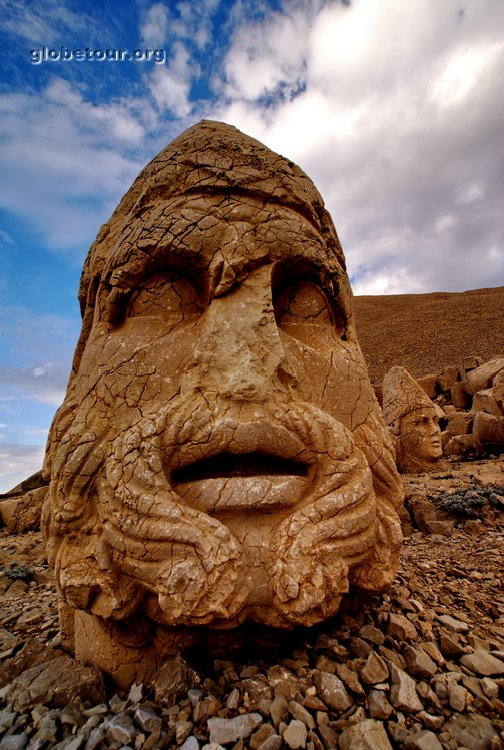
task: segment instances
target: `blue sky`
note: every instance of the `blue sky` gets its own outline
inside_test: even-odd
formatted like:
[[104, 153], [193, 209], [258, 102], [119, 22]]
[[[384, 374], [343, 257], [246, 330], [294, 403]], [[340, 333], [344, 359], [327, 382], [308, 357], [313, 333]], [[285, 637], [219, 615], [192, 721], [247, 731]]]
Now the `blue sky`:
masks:
[[[111, 0], [4, 0], [0, 6], [1, 51], [0, 72], [0, 493], [40, 468], [49, 424], [63, 397], [80, 322], [76, 295], [81, 267], [89, 245], [143, 165], [183, 129], [203, 118], [226, 120], [300, 164], [317, 184], [335, 221], [346, 255], [356, 294], [384, 294], [463, 290], [504, 284], [503, 162], [504, 102], [502, 95], [504, 60], [504, 3], [500, 0], [240, 0], [132, 0], [119, 6]], [[144, 59], [98, 60], [105, 50], [120, 50]]]

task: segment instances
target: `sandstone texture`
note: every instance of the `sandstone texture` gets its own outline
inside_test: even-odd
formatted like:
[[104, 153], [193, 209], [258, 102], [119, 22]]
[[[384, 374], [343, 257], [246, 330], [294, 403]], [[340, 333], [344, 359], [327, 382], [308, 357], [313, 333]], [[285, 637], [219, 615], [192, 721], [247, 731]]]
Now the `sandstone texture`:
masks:
[[[347, 597], [335, 616], [311, 627], [279, 632], [250, 623], [212, 648], [191, 650], [167, 659], [155, 685], [137, 684], [120, 691], [90, 667], [84, 667], [61, 650], [57, 589], [46, 559], [40, 532], [12, 534], [0, 529], [0, 748], [104, 748], [211, 750], [241, 748], [255, 750], [329, 750], [366, 748], [500, 750], [504, 747], [504, 506], [491, 501], [492, 494], [504, 501], [504, 462], [501, 458], [460, 462], [447, 459], [445, 467], [422, 474], [403, 475], [407, 498], [421, 497], [435, 505], [439, 497], [454, 496], [451, 532], [446, 536], [418, 530], [411, 511], [396, 579], [385, 595]], [[471, 502], [472, 494], [489, 494], [479, 505]]]
[[40, 530], [42, 508], [48, 493], [48, 484], [40, 471], [25, 480], [10, 491], [0, 495], [0, 523], [11, 532], [17, 533], [27, 530]]
[[202, 638], [250, 622], [286, 629], [315, 624], [336, 613], [349, 588], [376, 593], [389, 587], [397, 566], [401, 536], [398, 510], [403, 497], [391, 439], [380, 412], [356, 337], [352, 299], [343, 253], [333, 224], [314, 185], [297, 166], [227, 124], [204, 121], [180, 135], [143, 170], [93, 244], [84, 265], [79, 295], [84, 322], [65, 399], [54, 420], [43, 473], [50, 484], [42, 521], [51, 566], [55, 570], [64, 645], [84, 661], [97, 665], [125, 688], [135, 680], [152, 683], [166, 658]]
[[383, 409], [384, 418], [395, 440], [397, 466], [401, 472], [419, 472], [433, 468], [442, 456], [441, 433], [439, 425], [440, 416], [444, 416], [444, 412], [432, 402], [423, 389], [404, 367], [394, 366], [385, 376], [382, 387]]

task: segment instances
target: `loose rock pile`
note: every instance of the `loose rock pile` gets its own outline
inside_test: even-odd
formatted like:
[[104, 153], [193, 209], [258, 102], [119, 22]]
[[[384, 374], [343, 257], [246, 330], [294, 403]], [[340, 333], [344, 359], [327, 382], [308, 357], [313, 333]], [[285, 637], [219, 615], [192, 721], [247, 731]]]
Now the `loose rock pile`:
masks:
[[446, 455], [466, 456], [472, 452], [502, 452], [504, 448], [504, 356], [499, 356], [485, 362], [476, 357], [467, 357], [457, 366], [445, 367], [441, 373], [428, 375], [417, 380], [428, 394], [445, 411], [447, 418], [446, 430], [443, 436], [443, 448]]
[[[454, 517], [450, 536], [426, 535], [416, 530], [405, 540], [399, 573], [390, 591], [382, 597], [353, 599], [338, 616], [318, 627], [284, 635], [274, 648], [250, 643], [241, 654], [185, 654], [166, 663], [153, 690], [137, 684], [127, 693], [116, 692], [95, 669], [78, 665], [60, 650], [54, 586], [44, 562], [44, 551], [37, 531], [14, 537], [1, 532], [2, 564], [0, 615], [0, 749], [65, 747], [73, 750], [101, 748], [150, 748], [181, 747], [185, 750], [231, 748], [311, 750], [382, 748], [497, 750], [504, 747], [504, 612], [503, 589], [504, 515], [498, 507], [489, 514], [467, 519]], [[446, 474], [411, 478], [411, 487], [428, 489], [429, 497], [462, 484]], [[468, 492], [474, 485], [474, 476], [465, 483]]]

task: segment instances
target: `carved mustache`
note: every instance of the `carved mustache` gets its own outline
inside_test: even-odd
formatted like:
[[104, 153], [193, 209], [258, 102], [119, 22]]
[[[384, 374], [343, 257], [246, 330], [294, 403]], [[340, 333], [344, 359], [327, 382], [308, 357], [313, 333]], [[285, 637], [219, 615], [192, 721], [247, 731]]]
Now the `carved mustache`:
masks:
[[[244, 417], [232, 405], [216, 416], [208, 407], [203, 398], [189, 401], [175, 416], [175, 422], [167, 426], [163, 447], [166, 453], [165, 468], [174, 483], [220, 476], [248, 476], [289, 474], [299, 476], [313, 475], [322, 457], [328, 456], [332, 460], [344, 461], [354, 450], [352, 437], [339, 423], [307, 404], [263, 404], [249, 416]], [[327, 428], [328, 419], [332, 424], [331, 437]], [[338, 435], [334, 435], [334, 429], [338, 429]]]
[[[273, 533], [270, 552], [276, 561], [270, 572], [270, 584], [278, 613], [278, 622], [306, 620], [306, 610], [318, 608], [313, 614], [314, 622], [334, 609], [342, 593], [348, 589], [345, 555], [357, 560], [365, 554], [374, 533], [375, 506], [370, 471], [362, 453], [354, 445], [350, 433], [340, 424], [315, 408], [304, 404], [302, 409], [272, 409], [271, 413], [258, 415], [246, 422], [240, 422], [228, 413], [215, 418], [203, 398], [198, 397], [179, 411], [169, 407], [154, 419], [140, 423], [114, 445], [117, 470], [109, 463], [107, 478], [112, 490], [106, 503], [109, 519], [104, 531], [111, 546], [125, 549], [124, 567], [147, 581], [154, 579], [153, 569], [163, 563], [165, 554], [155, 542], [184, 544], [193, 550], [179, 571], [168, 569], [157, 577], [157, 585], [161, 590], [160, 601], [167, 623], [182, 622], [198, 610], [201, 622], [238, 613], [246, 601], [250, 587], [242, 567], [240, 543], [217, 519], [181, 504], [169, 479], [184, 477], [184, 472], [204, 471], [211, 461], [229, 453], [246, 458], [260, 449], [278, 461], [305, 467], [313, 474], [306, 506], [291, 514]], [[175, 590], [184, 571], [193, 580], [200, 580], [201, 588], [195, 587], [193, 607], [186, 590], [183, 597]], [[215, 585], [209, 598], [208, 587], [198, 573], [203, 568], [223, 586], [221, 598]], [[328, 578], [322, 560], [327, 555], [334, 561]], [[206, 608], [202, 605], [205, 599], [214, 601]], [[130, 519], [125, 519], [124, 509], [127, 504]]]
[[[245, 462], [251, 472], [250, 462], [262, 460], [262, 470], [287, 471], [307, 486], [302, 506], [272, 529], [268, 555], [273, 563], [267, 573], [278, 624], [318, 621], [337, 609], [341, 595], [348, 589], [348, 563], [358, 563], [367, 553], [375, 532], [376, 507], [369, 467], [361, 451], [356, 447], [351, 434], [339, 422], [309, 404], [267, 407], [242, 421], [230, 410], [215, 416], [202, 396], [195, 394], [189, 399], [168, 404], [159, 414], [141, 420], [110, 442], [94, 490], [104, 521], [98, 547], [110, 550], [111, 570], [95, 574], [101, 592], [92, 611], [99, 615], [120, 617], [132, 607], [118, 609], [105, 590], [115, 588], [99, 582], [114, 575], [125, 575], [156, 597], [155, 619], [168, 625], [205, 624], [243, 617], [252, 585], [245, 570], [241, 543], [219, 519], [183, 504], [176, 492], [177, 482], [211, 470], [213, 461]], [[77, 440], [67, 457], [73, 466], [96, 465], [96, 447]], [[65, 569], [64, 548], [61, 569]], [[69, 567], [64, 575], [72, 579]]]

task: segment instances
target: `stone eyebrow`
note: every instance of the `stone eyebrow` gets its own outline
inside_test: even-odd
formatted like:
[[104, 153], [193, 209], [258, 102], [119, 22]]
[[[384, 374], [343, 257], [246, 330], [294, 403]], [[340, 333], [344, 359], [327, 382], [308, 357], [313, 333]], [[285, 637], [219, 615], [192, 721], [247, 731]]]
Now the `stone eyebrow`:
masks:
[[[104, 271], [100, 284], [102, 301], [114, 289], [114, 305], [120, 305], [125, 295], [142, 285], [144, 279], [152, 274], [173, 271], [186, 275], [193, 273], [200, 277], [207, 272], [205, 293], [211, 295], [219, 287], [219, 294], [224, 293], [257, 265], [266, 262], [274, 262], [295, 268], [298, 264], [309, 267], [325, 288], [329, 280], [342, 278], [345, 272], [318, 228], [296, 209], [283, 205], [283, 213], [278, 215], [278, 204], [271, 205], [271, 213], [263, 203], [255, 205], [256, 211], [250, 212], [252, 205], [235, 195], [219, 196], [222, 200], [217, 205], [209, 203], [207, 212], [192, 202], [179, 199], [163, 207], [152, 203], [142, 206], [140, 220], [143, 226], [136, 233], [138, 237], [119, 247]], [[258, 245], [265, 244], [267, 259], [244, 253], [231, 264], [226, 257], [226, 248], [219, 246], [219, 233], [210, 226], [199, 226], [200, 221], [206, 222], [213, 215], [216, 227], [230, 221], [218, 213], [226, 204], [225, 198], [231, 200], [239, 207], [243, 202], [243, 217], [238, 210], [235, 218], [237, 222], [251, 223], [251, 227], [238, 241], [255, 238]], [[161, 210], [164, 215], [170, 211], [174, 216], [170, 228], [160, 236], [156, 231], [156, 213]], [[277, 225], [264, 234], [264, 223], [258, 220], [263, 212]], [[197, 232], [198, 242], [193, 246], [190, 240], [191, 227]], [[191, 195], [193, 199], [209, 199], [209, 194]], [[290, 224], [289, 216], [298, 221], [298, 226]], [[177, 231], [180, 220], [188, 226]], [[205, 234], [209, 237], [207, 242], [200, 240]], [[191, 210], [196, 214], [191, 222]], [[145, 229], [152, 235], [147, 237]], [[184, 218], [184, 208], [188, 212]]]
[[128, 254], [116, 256], [115, 262], [102, 277], [102, 281], [108, 286], [126, 290], [135, 287], [146, 277], [156, 273], [161, 273], [165, 271], [176, 271], [183, 273], [188, 267], [200, 272], [209, 266], [209, 261], [204, 259], [200, 251], [194, 250], [188, 246], [181, 253], [175, 246], [170, 253], [170, 243], [156, 242], [152, 240], [140, 240], [132, 247], [128, 248]]

